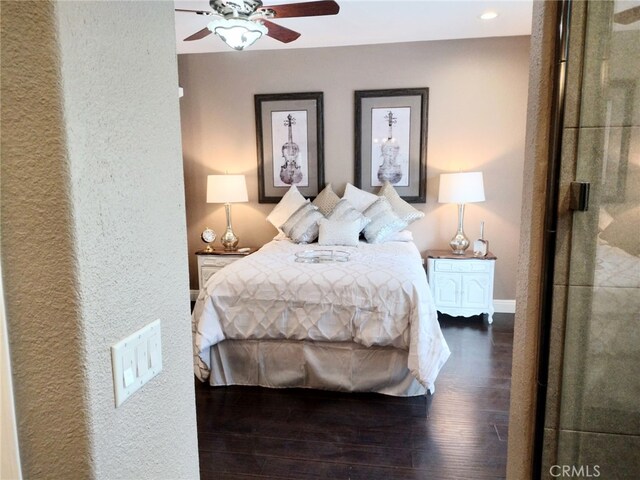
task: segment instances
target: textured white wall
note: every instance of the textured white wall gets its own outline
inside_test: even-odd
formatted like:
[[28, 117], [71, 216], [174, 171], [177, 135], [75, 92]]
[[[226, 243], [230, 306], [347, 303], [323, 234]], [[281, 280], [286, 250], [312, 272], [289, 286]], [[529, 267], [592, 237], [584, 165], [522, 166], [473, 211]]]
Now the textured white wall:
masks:
[[84, 361], [84, 339], [80, 305], [77, 296], [77, 270], [74, 259], [75, 249], [71, 223], [72, 218], [59, 69], [59, 53], [56, 37], [53, 2], [35, 1], [31, 2], [3, 2], [1, 20], [2, 129], [1, 203], [2, 268], [22, 467], [25, 478], [90, 478], [92, 470]]
[[[6, 283], [8, 316], [18, 408], [19, 431], [26, 478], [199, 478], [190, 327], [186, 235], [172, 2], [9, 2], [3, 5], [3, 129], [2, 250]], [[114, 406], [110, 345], [158, 317], [162, 322], [164, 370], [118, 409]], [[19, 123], [5, 132], [5, 108], [10, 121]], [[9, 101], [5, 106], [5, 83], [12, 86]], [[46, 234], [31, 240], [38, 228]]]
[[[185, 89], [181, 110], [190, 254], [203, 247], [199, 235], [206, 224], [221, 234], [225, 224], [223, 206], [205, 204], [206, 175], [212, 173], [246, 173], [250, 203], [234, 205], [234, 230], [245, 245], [263, 245], [275, 235], [276, 230], [264, 221], [274, 204], [257, 204], [257, 160], [255, 130], [254, 94], [312, 91], [324, 91], [325, 161], [325, 178], [341, 194], [346, 182], [354, 182], [354, 90], [418, 87], [429, 87], [428, 151], [427, 164], [427, 203], [414, 205], [426, 213], [426, 217], [410, 226], [419, 249], [446, 248], [456, 229], [457, 206], [437, 204], [438, 181], [440, 172], [482, 170], [484, 174], [487, 202], [468, 205], [465, 216], [465, 230], [471, 241], [479, 236], [479, 221], [484, 219], [491, 250], [497, 255], [495, 297], [499, 299], [515, 299], [527, 95], [529, 37], [498, 38], [276, 51], [252, 51], [179, 56], [180, 85]], [[192, 288], [197, 288], [196, 263], [193, 253], [190, 258]]]

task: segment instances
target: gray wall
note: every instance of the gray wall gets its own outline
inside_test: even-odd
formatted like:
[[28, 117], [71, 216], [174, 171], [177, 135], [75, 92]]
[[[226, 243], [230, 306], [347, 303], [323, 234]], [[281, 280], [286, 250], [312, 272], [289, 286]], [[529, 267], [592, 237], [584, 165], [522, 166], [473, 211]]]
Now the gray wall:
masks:
[[484, 219], [491, 250], [497, 255], [495, 299], [515, 299], [528, 77], [529, 37], [498, 38], [278, 51], [256, 51], [179, 55], [179, 78], [186, 95], [181, 99], [181, 109], [191, 288], [197, 288], [196, 263], [193, 252], [203, 247], [199, 237], [206, 225], [222, 234], [225, 224], [223, 206], [205, 203], [206, 175], [213, 173], [243, 173], [247, 175], [250, 203], [233, 205], [235, 231], [243, 244], [259, 246], [269, 241], [277, 232], [264, 220], [274, 205], [257, 203], [257, 160], [253, 95], [259, 93], [276, 93], [314, 91], [324, 91], [325, 159], [325, 179], [341, 194], [347, 182], [354, 182], [353, 98], [355, 90], [412, 87], [430, 87], [427, 172], [427, 203], [414, 205], [426, 213], [426, 217], [410, 226], [420, 251], [432, 248], [448, 248], [448, 242], [455, 232], [457, 219], [456, 206], [437, 204], [438, 177], [441, 172], [482, 170], [485, 178], [486, 202], [467, 205], [465, 221], [467, 235], [473, 240], [479, 235], [479, 222]]
[[[198, 478], [198, 461], [190, 334], [186, 237], [174, 35], [173, 5], [169, 2], [2, 2], [2, 262], [23, 471], [26, 478]], [[110, 345], [157, 318], [162, 322], [164, 370], [119, 408], [114, 406]]]

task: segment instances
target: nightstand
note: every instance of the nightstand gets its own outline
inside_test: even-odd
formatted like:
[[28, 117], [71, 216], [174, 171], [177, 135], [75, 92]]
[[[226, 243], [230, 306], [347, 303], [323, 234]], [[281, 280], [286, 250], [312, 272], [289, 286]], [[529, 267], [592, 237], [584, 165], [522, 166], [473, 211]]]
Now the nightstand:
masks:
[[198, 260], [198, 275], [199, 289], [202, 289], [209, 277], [226, 266], [237, 260], [257, 251], [257, 248], [251, 247], [249, 251], [247, 252], [240, 253], [236, 251], [214, 250], [210, 252], [202, 250], [195, 252]]
[[428, 250], [426, 254], [427, 260], [427, 272], [430, 288], [438, 311], [447, 315], [468, 317], [482, 314], [486, 314], [488, 323], [492, 324], [494, 311], [493, 302], [493, 294], [494, 276], [496, 256], [489, 252], [486, 257], [474, 257], [471, 252], [464, 255], [455, 255], [449, 250]]

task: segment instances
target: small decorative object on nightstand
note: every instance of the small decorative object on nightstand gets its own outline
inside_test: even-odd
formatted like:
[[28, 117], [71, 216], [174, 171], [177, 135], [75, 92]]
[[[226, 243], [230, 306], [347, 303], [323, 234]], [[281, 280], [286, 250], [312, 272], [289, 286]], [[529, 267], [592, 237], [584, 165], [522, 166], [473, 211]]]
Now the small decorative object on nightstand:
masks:
[[213, 248], [211, 247], [211, 243], [215, 242], [216, 236], [215, 232], [211, 229], [207, 227], [202, 233], [201, 236], [202, 241], [206, 243], [207, 245], [203, 251], [208, 253], [213, 252]]
[[480, 238], [475, 241], [473, 247], [473, 253], [474, 257], [485, 257], [488, 253], [488, 242], [484, 238], [484, 221], [482, 221], [480, 225]]
[[255, 252], [258, 248], [249, 247], [245, 247], [235, 251], [219, 250], [214, 250], [210, 251], [202, 250], [195, 252], [198, 260], [198, 273], [199, 289], [202, 289], [208, 279], [214, 274], [226, 266], [237, 260]]
[[493, 302], [493, 294], [494, 276], [496, 256], [489, 252], [483, 258], [473, 257], [470, 253], [459, 255], [446, 250], [430, 250], [426, 252], [428, 281], [438, 311], [447, 315], [468, 317], [482, 314], [486, 314], [488, 323], [492, 324], [494, 311]]

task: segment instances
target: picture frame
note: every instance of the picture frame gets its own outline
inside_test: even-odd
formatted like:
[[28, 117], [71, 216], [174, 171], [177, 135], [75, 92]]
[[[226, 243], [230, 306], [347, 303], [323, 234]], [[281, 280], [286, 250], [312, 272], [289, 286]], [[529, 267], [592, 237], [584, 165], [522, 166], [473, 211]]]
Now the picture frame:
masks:
[[355, 187], [376, 194], [383, 182], [389, 180], [403, 200], [412, 203], [426, 203], [426, 177], [428, 110], [428, 88], [408, 88], [406, 89], [362, 90], [355, 92]]
[[258, 156], [258, 183], [259, 203], [278, 203], [292, 185], [296, 185], [301, 194], [308, 198], [314, 198], [324, 186], [323, 115], [323, 92], [307, 92], [306, 93], [258, 94], [254, 96], [255, 106], [257, 150]]

